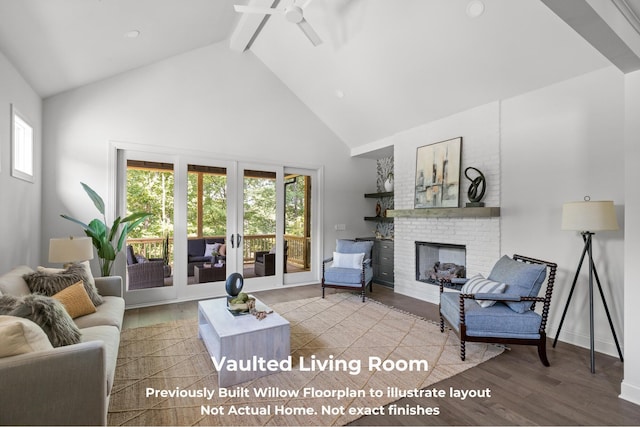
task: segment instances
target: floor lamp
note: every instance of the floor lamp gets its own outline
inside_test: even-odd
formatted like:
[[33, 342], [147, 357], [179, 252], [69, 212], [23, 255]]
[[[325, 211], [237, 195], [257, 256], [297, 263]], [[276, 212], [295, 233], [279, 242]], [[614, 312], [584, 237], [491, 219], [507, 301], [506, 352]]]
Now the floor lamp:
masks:
[[588, 255], [589, 273], [589, 302], [590, 324], [590, 354], [591, 372], [595, 374], [594, 329], [593, 284], [595, 278], [620, 359], [623, 362], [622, 353], [613, 324], [592, 256], [592, 238], [596, 231], [619, 230], [614, 206], [612, 201], [591, 201], [587, 195], [582, 202], [571, 202], [563, 204], [562, 221], [562, 229], [580, 231], [584, 244], [582, 253], [565, 308], [552, 346], [555, 347], [574, 291], [585, 256]]

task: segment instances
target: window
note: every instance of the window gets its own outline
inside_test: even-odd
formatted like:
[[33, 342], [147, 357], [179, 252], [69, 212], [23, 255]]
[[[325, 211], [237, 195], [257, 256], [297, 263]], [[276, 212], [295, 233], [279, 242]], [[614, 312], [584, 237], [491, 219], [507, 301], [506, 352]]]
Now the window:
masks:
[[25, 116], [23, 115], [12, 105], [11, 117], [12, 121], [11, 127], [12, 131], [12, 168], [11, 172], [14, 177], [30, 182], [34, 182], [34, 133], [33, 128], [28, 122]]

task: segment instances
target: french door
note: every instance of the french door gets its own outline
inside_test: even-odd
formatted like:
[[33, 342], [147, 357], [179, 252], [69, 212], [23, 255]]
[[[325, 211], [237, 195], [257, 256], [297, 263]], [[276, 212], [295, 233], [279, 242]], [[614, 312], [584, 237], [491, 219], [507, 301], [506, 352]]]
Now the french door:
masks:
[[[244, 278], [244, 289], [249, 292], [275, 288], [281, 285], [313, 281], [313, 258], [311, 201], [313, 172], [279, 166], [192, 157], [185, 155], [175, 156], [129, 150], [117, 150], [118, 166], [118, 210], [124, 213], [142, 209], [153, 213], [152, 219], [128, 238], [127, 245], [126, 299], [128, 305], [141, 305], [158, 302], [222, 296], [226, 294], [225, 281], [231, 273], [241, 273]], [[143, 281], [136, 274], [136, 268], [147, 271]]]

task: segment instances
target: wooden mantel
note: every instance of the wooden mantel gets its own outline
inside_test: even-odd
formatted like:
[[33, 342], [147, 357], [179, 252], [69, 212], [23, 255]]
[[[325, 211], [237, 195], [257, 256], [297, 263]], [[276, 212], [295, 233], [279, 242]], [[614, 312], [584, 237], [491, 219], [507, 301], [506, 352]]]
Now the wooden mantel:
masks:
[[402, 218], [481, 218], [500, 217], [500, 207], [465, 207], [463, 208], [433, 208], [409, 209], [387, 210], [387, 217]]

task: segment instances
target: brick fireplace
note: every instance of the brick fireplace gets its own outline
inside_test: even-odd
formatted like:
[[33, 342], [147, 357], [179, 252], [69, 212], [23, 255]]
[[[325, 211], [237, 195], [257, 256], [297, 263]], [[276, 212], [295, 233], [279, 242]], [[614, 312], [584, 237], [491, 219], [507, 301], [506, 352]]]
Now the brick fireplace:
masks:
[[[487, 190], [483, 200], [488, 207], [500, 207], [500, 154], [499, 103], [494, 103], [451, 116], [436, 122], [414, 128], [394, 137], [394, 175], [395, 179], [394, 210], [414, 210], [416, 178], [416, 153], [418, 147], [461, 136], [462, 144], [460, 199], [459, 207], [465, 207], [469, 182], [464, 176], [464, 170], [470, 166], [481, 170], [486, 178]], [[466, 215], [460, 217], [452, 210], [446, 214], [430, 217], [415, 215], [394, 218], [395, 261], [394, 276], [394, 291], [403, 294], [435, 303], [439, 302], [439, 287], [416, 279], [416, 242], [428, 242], [465, 247], [465, 266], [467, 278], [479, 273], [487, 275], [501, 254], [500, 216], [478, 217]]]

